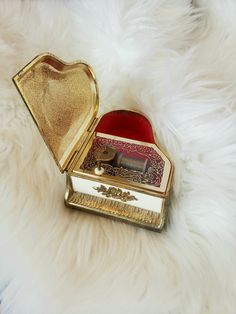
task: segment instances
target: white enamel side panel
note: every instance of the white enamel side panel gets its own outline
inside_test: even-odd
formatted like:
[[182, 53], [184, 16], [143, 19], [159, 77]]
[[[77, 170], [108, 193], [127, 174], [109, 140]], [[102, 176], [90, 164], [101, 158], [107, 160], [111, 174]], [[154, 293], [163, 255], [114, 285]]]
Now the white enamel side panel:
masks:
[[[161, 213], [163, 201], [163, 199], [159, 197], [145, 194], [138, 192], [125, 189], [122, 188], [122, 191], [126, 192], [130, 192], [131, 195], [135, 196], [137, 200], [133, 200], [131, 201], [125, 202], [121, 200], [109, 198], [109, 199], [125, 204], [127, 204], [141, 208], [153, 211], [157, 213]], [[107, 199], [107, 197], [103, 195], [93, 188], [101, 186], [101, 183], [86, 179], [72, 176], [71, 178], [72, 182], [72, 186], [74, 191], [99, 197]], [[106, 187], [106, 188], [113, 187], [117, 188], [118, 187], [102, 183], [102, 185]]]

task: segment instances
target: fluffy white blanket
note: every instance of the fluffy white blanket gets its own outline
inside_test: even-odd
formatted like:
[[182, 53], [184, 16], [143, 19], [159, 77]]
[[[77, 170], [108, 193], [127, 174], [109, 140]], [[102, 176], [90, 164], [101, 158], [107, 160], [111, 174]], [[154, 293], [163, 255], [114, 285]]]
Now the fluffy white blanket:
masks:
[[[30, 1], [1, 0], [0, 5], [0, 223], [0, 312], [4, 314], [48, 314], [109, 313], [202, 314], [235, 313], [236, 303], [236, 184], [236, 0], [210, 0], [206, 1], [172, 0]], [[11, 77], [38, 53], [49, 51], [68, 61], [83, 59], [92, 65], [97, 75], [100, 91], [100, 103], [102, 111], [117, 108], [138, 109], [148, 114], [154, 122], [160, 142], [166, 149], [174, 162], [175, 168], [174, 186], [169, 207], [169, 218], [166, 230], [159, 234], [65, 208], [63, 204], [65, 181], [53, 161], [30, 116], [11, 81]]]

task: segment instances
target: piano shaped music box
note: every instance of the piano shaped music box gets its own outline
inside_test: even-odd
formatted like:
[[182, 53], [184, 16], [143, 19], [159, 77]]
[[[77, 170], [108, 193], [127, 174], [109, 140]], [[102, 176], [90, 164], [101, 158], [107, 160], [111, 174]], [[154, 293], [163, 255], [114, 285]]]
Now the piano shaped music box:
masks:
[[138, 226], [158, 231], [162, 229], [166, 215], [164, 204], [169, 192], [173, 171], [172, 163], [156, 142], [152, 127], [148, 119], [142, 114], [128, 110], [117, 110], [109, 112], [100, 117], [97, 116], [99, 105], [97, 83], [93, 72], [90, 66], [83, 62], [66, 63], [49, 53], [45, 53], [36, 57], [12, 79], [26, 104], [61, 172], [67, 172], [67, 186], [65, 196], [65, 205], [92, 213], [134, 224]]

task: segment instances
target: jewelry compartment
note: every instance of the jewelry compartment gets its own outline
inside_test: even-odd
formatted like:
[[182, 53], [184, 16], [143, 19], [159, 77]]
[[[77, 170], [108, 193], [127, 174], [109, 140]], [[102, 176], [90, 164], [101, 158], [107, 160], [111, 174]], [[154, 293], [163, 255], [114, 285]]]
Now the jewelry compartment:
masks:
[[[94, 133], [90, 141], [73, 169], [73, 173], [76, 174], [97, 176], [98, 181], [103, 179], [115, 181], [135, 187], [139, 189], [143, 189], [157, 192], [165, 195], [168, 191], [168, 185], [172, 170], [172, 166], [170, 161], [159, 148], [156, 143], [152, 127], [148, 119], [139, 113], [126, 110], [116, 110], [105, 114], [99, 121], [95, 128]], [[96, 171], [98, 165], [104, 169], [100, 178]], [[100, 164], [97, 160], [100, 153]]]

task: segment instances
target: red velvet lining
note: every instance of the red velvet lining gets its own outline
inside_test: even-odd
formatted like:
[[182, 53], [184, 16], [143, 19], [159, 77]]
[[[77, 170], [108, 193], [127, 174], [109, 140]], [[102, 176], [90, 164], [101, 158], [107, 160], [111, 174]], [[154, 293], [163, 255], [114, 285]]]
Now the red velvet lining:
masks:
[[98, 124], [95, 131], [116, 136], [127, 138], [150, 143], [155, 143], [155, 141], [151, 125], [147, 118], [142, 115], [138, 113], [126, 110], [118, 110], [116, 111], [112, 111], [103, 115]]

